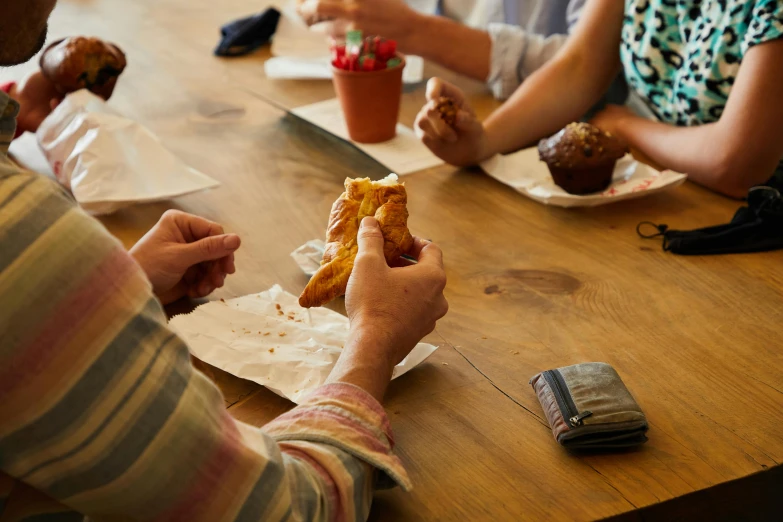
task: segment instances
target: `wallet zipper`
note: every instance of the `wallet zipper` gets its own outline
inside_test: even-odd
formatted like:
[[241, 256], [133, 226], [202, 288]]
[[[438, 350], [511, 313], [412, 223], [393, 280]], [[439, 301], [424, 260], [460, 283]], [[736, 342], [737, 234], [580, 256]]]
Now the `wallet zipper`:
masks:
[[592, 415], [592, 411], [586, 410], [580, 413], [577, 409], [569, 392], [561, 373], [557, 370], [548, 370], [542, 373], [545, 379], [554, 393], [557, 402], [563, 416], [573, 428], [582, 424], [583, 419]]

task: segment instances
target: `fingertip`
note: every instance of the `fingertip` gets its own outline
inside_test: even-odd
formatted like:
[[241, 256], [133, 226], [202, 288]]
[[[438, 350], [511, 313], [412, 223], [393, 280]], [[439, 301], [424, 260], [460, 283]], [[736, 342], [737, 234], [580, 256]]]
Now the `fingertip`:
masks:
[[426, 91], [426, 98], [431, 101], [438, 100], [436, 99], [440, 97], [442, 89], [442, 80], [437, 77], [433, 77], [427, 82]]
[[378, 228], [379, 224], [377, 220], [374, 216], [368, 216], [364, 217], [361, 223], [361, 228]]
[[224, 247], [228, 250], [235, 250], [239, 248], [241, 244], [241, 240], [239, 236], [235, 234], [228, 234], [223, 238], [223, 243]]

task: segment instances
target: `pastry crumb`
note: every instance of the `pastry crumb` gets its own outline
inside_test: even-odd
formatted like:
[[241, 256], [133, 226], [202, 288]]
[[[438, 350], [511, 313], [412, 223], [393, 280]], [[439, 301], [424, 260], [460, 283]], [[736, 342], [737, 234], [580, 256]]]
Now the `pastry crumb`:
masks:
[[280, 316], [285, 315], [283, 314], [285, 313], [280, 310], [278, 310], [277, 314]]
[[442, 365], [447, 366], [448, 366], [448, 363], [447, 362], [443, 362]]
[[269, 353], [274, 353], [275, 349], [273, 348], [271, 348], [267, 351], [269, 351]]
[[277, 334], [281, 337], [282, 337], [286, 336], [286, 332], [280, 332]]
[[488, 338], [486, 336], [482, 336], [481, 339], [485, 340]]
[[275, 307], [279, 312], [282, 308], [281, 305], [277, 303], [276, 302]]
[[270, 332], [264, 332], [263, 335], [265, 336], [269, 336], [270, 334]]
[[230, 331], [235, 333], [235, 330], [233, 329]]
[[225, 302], [224, 298], [220, 298], [220, 302], [225, 303]]

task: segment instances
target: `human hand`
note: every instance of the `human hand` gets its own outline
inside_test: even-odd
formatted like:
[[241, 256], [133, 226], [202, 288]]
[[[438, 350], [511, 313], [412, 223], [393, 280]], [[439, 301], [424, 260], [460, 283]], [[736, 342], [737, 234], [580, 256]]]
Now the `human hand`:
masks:
[[608, 104], [588, 122], [601, 130], [625, 140], [624, 134], [626, 125], [633, 120], [640, 118], [632, 110], [625, 106], [611, 104]]
[[[346, 292], [346, 310], [353, 330], [362, 330], [384, 337], [377, 340], [378, 349], [387, 351], [376, 355], [387, 360], [393, 366], [400, 362], [422, 338], [433, 331], [437, 320], [446, 314], [448, 305], [443, 293], [446, 283], [446, 278], [441, 251], [436, 245], [415, 237], [413, 250], [409, 255], [418, 259], [417, 263], [404, 266], [389, 267], [384, 256], [384, 238], [375, 218], [364, 218], [357, 237], [359, 249]], [[362, 350], [374, 350], [371, 346]]]
[[[458, 166], [467, 166], [474, 165], [489, 156], [485, 130], [467, 101], [462, 90], [438, 78], [433, 78], [428, 81], [426, 92], [427, 102], [417, 116], [414, 127], [417, 135], [428, 148], [437, 156], [450, 164]], [[458, 108], [453, 128], [445, 122], [437, 109], [438, 101], [440, 97], [449, 97]]]
[[167, 210], [156, 225], [130, 249], [130, 253], [146, 273], [155, 293], [163, 304], [171, 303], [187, 295], [193, 298], [206, 296], [216, 289], [222, 287], [226, 276], [235, 272], [234, 253], [240, 246], [240, 238], [235, 234], [224, 234], [223, 228], [217, 224], [197, 216], [174, 210]]
[[64, 96], [57, 91], [53, 83], [49, 80], [38, 70], [24, 79], [9, 95], [21, 105], [17, 120], [18, 129], [22, 131], [36, 132], [41, 123], [62, 100]]
[[345, 382], [359, 386], [379, 400], [383, 397], [394, 367], [410, 352], [421, 339], [434, 330], [437, 321], [448, 312], [448, 304], [443, 294], [446, 279], [441, 250], [430, 242], [416, 238], [410, 255], [419, 261], [415, 264], [399, 263], [389, 268], [384, 255], [384, 241], [380, 227], [373, 217], [363, 219], [357, 238], [359, 249], [346, 292], [346, 309], [350, 322], [349, 338], [338, 361], [327, 382]]
[[379, 35], [389, 39], [397, 40], [400, 47], [404, 49], [404, 41], [415, 29], [415, 21], [419, 15], [402, 0], [360, 0], [353, 2], [349, 2], [342, 0], [305, 0], [298, 3], [297, 11], [309, 26], [327, 20], [339, 20], [351, 22], [356, 28], [361, 30], [366, 34]]

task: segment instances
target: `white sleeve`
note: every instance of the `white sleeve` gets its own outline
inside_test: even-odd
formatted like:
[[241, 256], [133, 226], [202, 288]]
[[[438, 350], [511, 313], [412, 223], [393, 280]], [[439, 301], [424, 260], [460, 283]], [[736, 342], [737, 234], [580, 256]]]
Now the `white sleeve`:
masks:
[[497, 99], [506, 99], [514, 92], [525, 79], [542, 66], [554, 56], [566, 42], [567, 35], [555, 34], [548, 37], [528, 32], [518, 26], [505, 24], [490, 24], [488, 30], [492, 43], [491, 53], [490, 72], [486, 82]]

